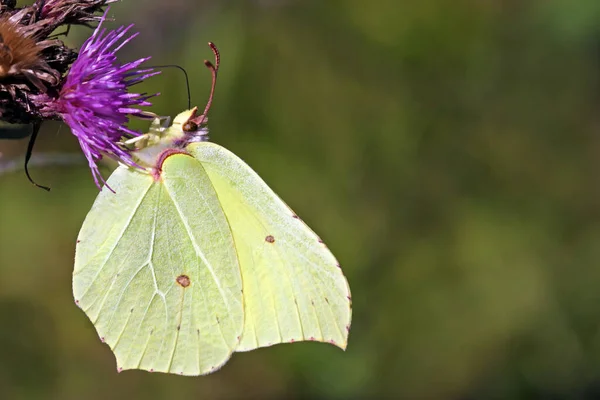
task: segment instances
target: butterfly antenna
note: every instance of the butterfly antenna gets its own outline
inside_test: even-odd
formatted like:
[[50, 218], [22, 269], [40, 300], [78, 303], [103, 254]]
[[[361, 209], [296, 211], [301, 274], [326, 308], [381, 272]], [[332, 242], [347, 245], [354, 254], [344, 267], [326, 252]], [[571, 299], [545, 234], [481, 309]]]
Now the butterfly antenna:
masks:
[[210, 42], [208, 44], [214, 54], [215, 60], [214, 64], [208, 60], [204, 60], [205, 66], [211, 71], [212, 77], [211, 91], [210, 92], [209, 99], [205, 107], [202, 117], [198, 123], [199, 127], [205, 121], [207, 114], [211, 107], [215, 91], [216, 83], [217, 79], [217, 75], [220, 63], [220, 55], [219, 51], [214, 43]]
[[36, 186], [49, 192], [51, 188], [37, 184], [31, 177], [28, 168], [28, 164], [31, 158], [35, 142], [41, 126], [41, 122], [34, 122], [33, 125], [33, 129], [32, 134], [29, 141], [25, 158], [25, 162], [24, 169], [27, 177], [30, 182]]
[[188, 109], [191, 109], [191, 93], [188, 75], [186, 70], [182, 67], [178, 65], [170, 64], [166, 65], [161, 65], [151, 66], [147, 68], [176, 68], [180, 70], [184, 75], [186, 84], [187, 92]]

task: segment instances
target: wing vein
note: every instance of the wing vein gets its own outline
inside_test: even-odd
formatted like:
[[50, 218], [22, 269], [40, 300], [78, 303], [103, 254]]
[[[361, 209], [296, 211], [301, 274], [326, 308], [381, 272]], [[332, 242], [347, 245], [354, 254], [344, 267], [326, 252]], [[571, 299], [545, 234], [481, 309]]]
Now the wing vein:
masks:
[[[228, 309], [230, 308], [227, 298], [221, 285], [220, 281], [217, 277], [212, 266], [209, 262], [205, 255], [198, 246], [196, 239], [193, 234], [192, 230], [185, 216], [180, 208], [178, 204], [173, 197], [166, 186], [165, 187], [166, 192], [169, 196], [174, 205], [190, 239], [196, 253], [202, 260], [211, 274], [212, 277]], [[208, 205], [203, 195], [202, 198], [207, 206]]]
[[[112, 247], [105, 258], [100, 265], [96, 274], [92, 279], [89, 285], [84, 292], [80, 297], [82, 298], [86, 295], [89, 290], [93, 285], [114, 252], [124, 234], [129, 227], [133, 219], [139, 210], [139, 206], [144, 200], [151, 189], [152, 185], [149, 185], [147, 189], [143, 192], [140, 198], [135, 207], [133, 212], [116, 239]], [[98, 246], [98, 249], [102, 249], [102, 246]]]

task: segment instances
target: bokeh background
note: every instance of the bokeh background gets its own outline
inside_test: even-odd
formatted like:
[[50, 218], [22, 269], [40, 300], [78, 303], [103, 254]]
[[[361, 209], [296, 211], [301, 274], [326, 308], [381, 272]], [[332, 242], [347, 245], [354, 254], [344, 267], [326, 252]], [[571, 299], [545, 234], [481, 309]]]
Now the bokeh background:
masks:
[[[20, 169], [27, 140], [0, 140], [0, 260], [0, 398], [31, 399], [417, 398], [437, 399], [600, 398], [600, 3], [596, 0], [375, 0], [246, 0], [232, 1], [170, 0], [127, 0], [113, 5], [109, 14], [120, 24], [135, 22], [140, 36], [121, 53], [123, 61], [152, 54], [154, 64], [175, 63], [189, 70], [194, 105], [204, 106], [211, 78], [201, 61], [212, 56], [205, 42], [214, 41], [223, 53], [218, 89], [210, 119], [211, 137], [243, 158], [318, 232], [341, 262], [353, 293], [353, 322], [347, 352], [321, 343], [296, 343], [236, 354], [222, 370], [210, 376], [190, 378], [134, 371], [117, 374], [113, 354], [99, 340], [91, 323], [72, 300], [71, 279], [76, 236], [97, 192], [74, 137], [60, 124], [45, 124], [35, 151], [33, 177], [52, 188], [50, 194], [31, 186]], [[174, 69], [144, 83], [142, 91], [160, 92], [152, 111], [172, 116], [187, 107], [184, 78]], [[91, 31], [73, 28], [66, 41], [79, 46]], [[114, 166], [108, 163], [102, 167], [106, 176]], [[148, 123], [136, 121], [134, 126], [144, 130]]]

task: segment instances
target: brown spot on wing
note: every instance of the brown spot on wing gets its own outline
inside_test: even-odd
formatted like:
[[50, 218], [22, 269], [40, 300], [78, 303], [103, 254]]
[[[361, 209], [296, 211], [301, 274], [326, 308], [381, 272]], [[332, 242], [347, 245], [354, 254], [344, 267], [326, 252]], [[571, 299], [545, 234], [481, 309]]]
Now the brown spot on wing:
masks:
[[265, 241], [269, 243], [273, 243], [275, 242], [275, 238], [271, 235], [267, 235], [269, 236], [266, 236]]
[[189, 276], [182, 274], [183, 275], [179, 275], [176, 279], [177, 285], [178, 283], [181, 287], [186, 288], [190, 286], [191, 282]]

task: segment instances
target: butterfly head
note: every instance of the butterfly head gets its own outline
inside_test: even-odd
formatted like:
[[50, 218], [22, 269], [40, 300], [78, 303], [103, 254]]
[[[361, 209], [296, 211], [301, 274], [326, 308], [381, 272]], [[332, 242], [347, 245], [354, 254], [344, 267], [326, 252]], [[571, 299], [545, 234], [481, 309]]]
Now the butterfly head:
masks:
[[[190, 143], [208, 141], [209, 137], [209, 131], [207, 125], [208, 120], [205, 115], [206, 114], [197, 115], [197, 107], [195, 107], [191, 110], [185, 111], [177, 116], [176, 119], [182, 117], [181, 126], [177, 128], [181, 130], [181, 139], [176, 143], [184, 146]], [[188, 117], [185, 120], [184, 117]]]
[[121, 145], [131, 151], [135, 162], [143, 168], [153, 170], [160, 164], [161, 156], [164, 152], [179, 151], [185, 151], [185, 147], [191, 143], [209, 141], [209, 131], [207, 127], [207, 115], [212, 103], [216, 84], [217, 74], [220, 62], [220, 55], [215, 45], [209, 42], [209, 46], [213, 52], [215, 59], [214, 63], [206, 60], [205, 65], [212, 73], [212, 81], [209, 99], [202, 114], [198, 115], [198, 107], [194, 107], [178, 114], [173, 120], [172, 126], [168, 126], [169, 118], [155, 116], [149, 132], [143, 135], [123, 141]]

